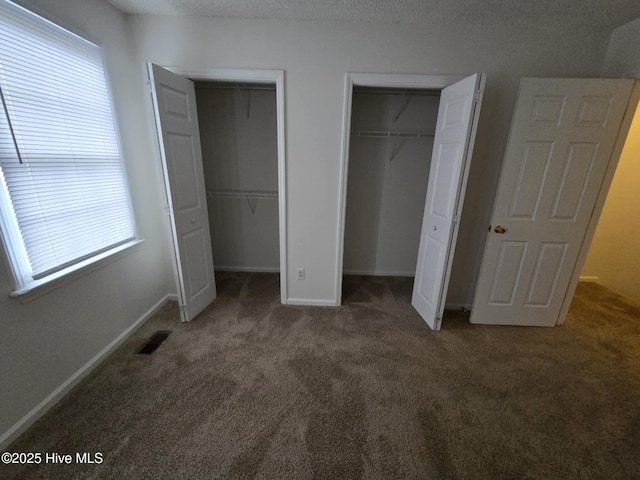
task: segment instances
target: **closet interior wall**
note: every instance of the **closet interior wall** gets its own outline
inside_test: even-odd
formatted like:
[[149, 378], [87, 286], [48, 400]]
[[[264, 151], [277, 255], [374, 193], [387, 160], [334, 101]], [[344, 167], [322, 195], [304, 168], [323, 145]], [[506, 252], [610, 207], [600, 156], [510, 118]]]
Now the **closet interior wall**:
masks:
[[276, 94], [275, 85], [251, 84], [234, 84], [219, 82], [195, 82], [196, 95], [211, 234], [214, 264], [216, 271], [279, 271], [279, 226]]
[[416, 265], [433, 144], [433, 135], [437, 119], [440, 91], [397, 90], [356, 87], [353, 92], [347, 188], [343, 274], [401, 276], [415, 276]]

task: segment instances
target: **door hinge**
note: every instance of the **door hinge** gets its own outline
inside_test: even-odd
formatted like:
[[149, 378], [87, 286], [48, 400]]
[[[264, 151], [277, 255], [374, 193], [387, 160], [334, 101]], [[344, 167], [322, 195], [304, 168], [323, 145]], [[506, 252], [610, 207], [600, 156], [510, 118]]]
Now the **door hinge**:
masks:
[[474, 95], [474, 103], [479, 103], [482, 97], [482, 90], [478, 89], [476, 91]]
[[181, 319], [182, 322], [188, 322], [188, 316], [187, 305], [180, 305], [179, 308]]
[[165, 212], [169, 215], [171, 215], [171, 206], [169, 205], [168, 205], [164, 206], [164, 208]]
[[459, 223], [459, 218], [461, 218], [457, 215], [455, 216], [454, 216], [452, 221], [453, 225], [458, 225]]
[[150, 93], [153, 93], [154, 91], [154, 85], [152, 81], [151, 80], [147, 80], [146, 83]]

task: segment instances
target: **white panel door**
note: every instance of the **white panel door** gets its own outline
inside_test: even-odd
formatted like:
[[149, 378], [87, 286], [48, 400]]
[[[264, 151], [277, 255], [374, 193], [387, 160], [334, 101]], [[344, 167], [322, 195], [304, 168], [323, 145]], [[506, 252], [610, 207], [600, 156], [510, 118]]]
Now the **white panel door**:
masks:
[[486, 244], [470, 321], [474, 323], [539, 326], [553, 326], [558, 323], [561, 308], [610, 158], [633, 84], [633, 80], [587, 79], [531, 79], [522, 79], [496, 198], [489, 236]]
[[473, 146], [484, 82], [484, 74], [475, 74], [442, 90], [438, 113], [422, 228], [412, 299], [412, 304], [429, 326], [436, 331], [440, 329], [460, 217]]
[[190, 321], [216, 298], [216, 292], [203, 170], [201, 148], [193, 82], [150, 63], [148, 68], [152, 91], [167, 196], [169, 203], [169, 212], [177, 271], [181, 317], [183, 321]]

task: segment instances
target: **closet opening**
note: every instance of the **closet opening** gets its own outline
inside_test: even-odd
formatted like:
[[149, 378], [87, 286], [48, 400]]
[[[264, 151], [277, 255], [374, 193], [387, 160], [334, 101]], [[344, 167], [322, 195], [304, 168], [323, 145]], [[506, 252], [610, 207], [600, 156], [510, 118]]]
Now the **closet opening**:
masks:
[[197, 80], [195, 87], [207, 204], [215, 274], [219, 279], [236, 275], [242, 277], [258, 273], [262, 279], [278, 285], [280, 271], [280, 228], [278, 134], [278, 112], [276, 84], [223, 81]]
[[[182, 322], [189, 322], [217, 298], [214, 256], [219, 270], [270, 271], [275, 280], [270, 287], [276, 296], [279, 285], [280, 303], [287, 303], [286, 187], [284, 85], [284, 71], [277, 70], [209, 68], [198, 70], [162, 67], [148, 62], [147, 67], [151, 99], [156, 123], [167, 213], [170, 228], [174, 271]], [[269, 227], [271, 259], [276, 248], [276, 264], [262, 256], [261, 246], [250, 236], [261, 230], [254, 218], [249, 222], [245, 211], [238, 213], [240, 202], [245, 202], [253, 217], [271, 210], [264, 202], [274, 202], [274, 194], [277, 200], [277, 215], [272, 215]], [[265, 147], [269, 153], [258, 152], [256, 146], [263, 141], [275, 146], [275, 162], [271, 159], [273, 147]], [[224, 97], [223, 90], [244, 98]], [[221, 204], [236, 203], [225, 211]], [[258, 129], [250, 123], [257, 120], [262, 124]], [[217, 240], [212, 246], [211, 236]]]
[[[344, 295], [347, 301], [384, 301], [390, 297], [403, 303], [410, 296], [411, 304], [431, 329], [439, 330], [441, 326], [479, 116], [486, 75], [479, 72], [466, 77], [421, 75], [346, 73], [339, 207], [340, 217], [338, 240], [336, 278], [336, 305], [343, 301], [343, 275], [346, 279]], [[369, 291], [357, 292], [355, 298], [347, 298], [354, 290], [348, 274], [366, 274], [372, 287]]]
[[434, 138], [440, 98], [440, 89], [430, 89], [354, 86], [352, 96], [344, 236], [342, 297], [344, 302], [365, 301], [372, 296], [382, 298], [386, 295], [410, 303], [417, 261]]

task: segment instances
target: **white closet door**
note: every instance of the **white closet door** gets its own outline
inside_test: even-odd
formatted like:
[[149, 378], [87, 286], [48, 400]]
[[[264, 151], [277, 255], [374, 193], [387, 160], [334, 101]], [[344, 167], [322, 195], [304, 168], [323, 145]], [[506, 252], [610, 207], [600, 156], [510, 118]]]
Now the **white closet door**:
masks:
[[194, 85], [192, 81], [149, 63], [148, 67], [149, 77], [153, 88], [152, 92], [167, 196], [170, 205], [169, 210], [179, 291], [181, 318], [186, 322], [191, 320], [216, 298], [216, 290], [203, 170]]
[[429, 326], [436, 331], [440, 329], [448, 283], [457, 236], [459, 219], [462, 207], [476, 129], [484, 83], [484, 74], [475, 74], [442, 90], [436, 127], [417, 264], [412, 299], [412, 304]]
[[522, 79], [494, 208], [491, 230], [486, 244], [471, 316], [471, 323], [541, 326], [553, 326], [557, 324], [564, 299], [610, 158], [634, 80], [588, 79]]

